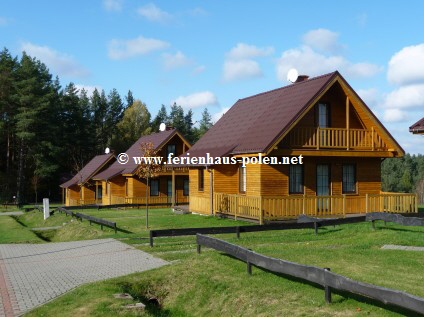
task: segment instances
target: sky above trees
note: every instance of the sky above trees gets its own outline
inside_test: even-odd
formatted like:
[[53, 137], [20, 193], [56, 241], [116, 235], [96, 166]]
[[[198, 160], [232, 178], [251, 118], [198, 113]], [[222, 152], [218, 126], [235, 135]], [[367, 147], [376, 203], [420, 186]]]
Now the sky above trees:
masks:
[[424, 27], [423, 19], [415, 18], [424, 8], [422, 1], [409, 1], [400, 4], [378, 1], [341, 3], [334, 1], [322, 1], [314, 3], [271, 1], [250, 2], [240, 1], [132, 1], [128, 0], [58, 1], [39, 0], [35, 1], [16, 0], [0, 2], [0, 45], [10, 50], [12, 54], [21, 56], [23, 50], [45, 63], [53, 75], [58, 75], [63, 86], [72, 81], [78, 89], [84, 87], [91, 93], [95, 87], [109, 92], [114, 88], [124, 97], [130, 88], [136, 98], [146, 104], [152, 114], [156, 114], [163, 103], [168, 107], [176, 102], [186, 110], [193, 109], [193, 122], [200, 121], [202, 110], [207, 106], [215, 121], [239, 99], [288, 84], [286, 74], [289, 68], [296, 67], [300, 73], [312, 76], [339, 70], [408, 153], [424, 153], [424, 137], [409, 134], [408, 127], [424, 115], [424, 41], [421, 34]]

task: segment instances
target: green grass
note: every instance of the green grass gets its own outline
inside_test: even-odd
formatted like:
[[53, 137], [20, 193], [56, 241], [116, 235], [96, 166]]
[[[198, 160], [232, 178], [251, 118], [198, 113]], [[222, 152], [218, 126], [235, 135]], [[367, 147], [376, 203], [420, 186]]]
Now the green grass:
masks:
[[[136, 209], [125, 212], [126, 218], [135, 217], [136, 224], [128, 223], [128, 229], [139, 230], [140, 234], [127, 235], [128, 240], [123, 241], [171, 262], [170, 266], [83, 286], [31, 312], [28, 316], [226, 316], [400, 316], [412, 314], [395, 308], [388, 309], [382, 304], [347, 294], [333, 294], [333, 305], [325, 304], [323, 290], [319, 287], [254, 268], [252, 277], [247, 275], [245, 263], [205, 247], [199, 257], [196, 253], [195, 237], [155, 238], [155, 248], [150, 248], [146, 240], [137, 238], [145, 236], [138, 223]], [[354, 224], [323, 228], [316, 237], [311, 229], [244, 233], [237, 239], [233, 233], [214, 236], [267, 255], [299, 263], [321, 267], [330, 267], [332, 271], [360, 281], [405, 291], [424, 298], [424, 276], [422, 272], [423, 252], [391, 250], [380, 250], [381, 245], [393, 244], [424, 246], [424, 228], [404, 227], [390, 223], [385, 227], [383, 222], [377, 222], [377, 230], [373, 231], [369, 223]], [[169, 215], [165, 209], [151, 212], [152, 227], [157, 228], [184, 226], [199, 226], [205, 222], [211, 225], [227, 224], [235, 222], [191, 215]], [[149, 306], [145, 313], [128, 312], [121, 306], [128, 301], [113, 299], [112, 294], [119, 292], [130, 292], [136, 299], [144, 301], [153, 297], [159, 299], [160, 307]], [[114, 213], [122, 211], [106, 211], [107, 219], [113, 219]], [[100, 215], [103, 211], [90, 213]]]
[[33, 232], [24, 227], [12, 218], [13, 217], [6, 216], [0, 216], [0, 244], [9, 243], [39, 243], [43, 241]]

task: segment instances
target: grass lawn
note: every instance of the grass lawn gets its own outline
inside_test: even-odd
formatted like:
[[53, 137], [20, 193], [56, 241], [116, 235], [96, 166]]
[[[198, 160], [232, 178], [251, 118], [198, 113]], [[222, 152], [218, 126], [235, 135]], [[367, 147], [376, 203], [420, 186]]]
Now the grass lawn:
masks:
[[[211, 249], [205, 249], [199, 257], [195, 252], [195, 237], [155, 238], [155, 248], [148, 247], [147, 234], [144, 225], [143, 211], [133, 210], [122, 211], [107, 210], [103, 211], [82, 211], [86, 213], [116, 221], [133, 234], [118, 233], [122, 241], [169, 261], [170, 265], [157, 269], [83, 286], [31, 312], [27, 316], [229, 316], [400, 316], [412, 314], [374, 302], [345, 294], [333, 295], [333, 305], [325, 304], [323, 290], [316, 286], [283, 277], [255, 268], [252, 276], [246, 275], [246, 264]], [[392, 250], [380, 250], [381, 245], [388, 244], [424, 246], [424, 228], [404, 227], [390, 223], [377, 222], [377, 230], [372, 230], [369, 223], [352, 224], [320, 229], [319, 235], [315, 236], [312, 229], [243, 233], [238, 240], [234, 234], [215, 235], [215, 237], [250, 248], [254, 251], [274, 257], [305, 264], [331, 268], [332, 271], [360, 281], [405, 291], [424, 298], [424, 275], [422, 271], [424, 260], [424, 252]], [[234, 221], [226, 219], [216, 219], [194, 215], [174, 215], [166, 209], [151, 211], [151, 228], [188, 227], [226, 225], [235, 225]], [[127, 301], [114, 299], [111, 294], [128, 291], [137, 299], [145, 302], [150, 298], [157, 298], [161, 306], [148, 305], [146, 312], [129, 312], [122, 307]], [[92, 231], [96, 229], [83, 222], [65, 226], [62, 230], [69, 230], [78, 226]], [[28, 214], [19, 218], [31, 224], [38, 225], [36, 217]], [[114, 236], [112, 232], [103, 231], [98, 237]], [[60, 239], [58, 230], [51, 240]], [[54, 215], [61, 219], [62, 215]]]
[[33, 232], [24, 227], [13, 219], [12, 217], [6, 216], [0, 216], [0, 244], [11, 243], [39, 243], [43, 241]]

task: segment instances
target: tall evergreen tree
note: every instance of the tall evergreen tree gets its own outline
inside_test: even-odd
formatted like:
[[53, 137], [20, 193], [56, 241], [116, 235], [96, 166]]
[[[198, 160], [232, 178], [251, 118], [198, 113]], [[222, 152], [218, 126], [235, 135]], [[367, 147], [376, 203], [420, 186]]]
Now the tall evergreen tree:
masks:
[[125, 99], [126, 101], [126, 105], [124, 110], [128, 108], [133, 105], [134, 101], [134, 98], [131, 90], [129, 90]]
[[202, 113], [202, 117], [199, 123], [199, 127], [197, 130], [197, 140], [201, 138], [212, 126], [213, 125], [212, 120], [212, 118], [207, 108], [206, 107]]
[[162, 105], [155, 118], [153, 119], [152, 124], [152, 132], [157, 132], [159, 131], [159, 127], [161, 123], [169, 124], [169, 118], [165, 105], [162, 104]]

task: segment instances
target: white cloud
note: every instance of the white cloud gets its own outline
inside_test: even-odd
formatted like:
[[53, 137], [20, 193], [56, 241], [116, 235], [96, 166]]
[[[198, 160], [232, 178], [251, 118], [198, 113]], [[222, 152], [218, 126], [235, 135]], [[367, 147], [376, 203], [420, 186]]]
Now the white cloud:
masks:
[[192, 75], [196, 75], [201, 73], [205, 71], [206, 69], [207, 68], [203, 65], [200, 65], [198, 66], [194, 69], [192, 73], [194, 74]]
[[93, 93], [96, 88], [100, 93], [102, 89], [102, 87], [100, 86], [96, 86], [98, 85], [92, 86], [89, 85], [75, 84], [75, 87], [79, 90], [79, 94], [83, 88], [87, 93], [88, 97], [90, 97]]
[[8, 25], [10, 21], [9, 19], [4, 17], [0, 17], [0, 26], [4, 26]]
[[369, 106], [372, 107], [378, 104], [379, 99], [380, 95], [378, 90], [374, 88], [370, 88], [368, 89], [361, 89], [357, 90], [358, 95], [359, 95], [364, 102]]
[[218, 121], [230, 108], [231, 107], [227, 107], [225, 108], [224, 108], [217, 112], [212, 115], [212, 120], [214, 123]]
[[145, 18], [150, 21], [164, 23], [170, 21], [172, 17], [168, 12], [162, 10], [154, 4], [152, 3], [151, 3], [139, 8], [137, 11], [137, 13]]
[[420, 82], [424, 82], [424, 44], [420, 44], [418, 45], [405, 47], [394, 55], [389, 62], [387, 77], [389, 82], [395, 84], [402, 85]]
[[123, 0], [103, 0], [103, 6], [105, 10], [113, 12], [117, 12], [122, 10], [122, 8]]
[[218, 105], [218, 101], [216, 97], [212, 92], [208, 91], [203, 91], [205, 92], [200, 92], [194, 93], [190, 95], [185, 96], [181, 96], [175, 99], [172, 103], [174, 103], [174, 102], [178, 105], [180, 105], [185, 108], [196, 108], [210, 106]]
[[403, 86], [390, 92], [386, 97], [383, 106], [390, 108], [408, 109], [413, 108], [419, 108], [424, 109], [424, 84], [417, 84], [413, 85]]
[[303, 35], [303, 43], [308, 46], [314, 49], [326, 52], [334, 52], [338, 51], [343, 48], [338, 42], [339, 33], [331, 31], [327, 29], [319, 28], [321, 29], [312, 30]]
[[256, 61], [248, 59], [244, 59], [242, 60], [228, 60], [224, 62], [223, 71], [223, 78], [225, 81], [240, 80], [255, 78], [260, 77], [263, 75], [258, 63]]
[[163, 61], [163, 65], [166, 70], [170, 70], [187, 66], [191, 63], [190, 59], [187, 58], [182, 52], [178, 51], [176, 54], [172, 54], [166, 53], [162, 54]]
[[382, 70], [382, 68], [374, 64], [364, 63], [358, 63], [356, 64], [349, 61], [341, 55], [325, 55], [317, 52], [308, 46], [303, 46], [300, 48], [290, 49], [283, 52], [277, 63], [277, 78], [280, 80], [285, 81], [289, 69], [295, 68], [302, 74], [306, 74], [310, 76], [314, 76], [319, 75], [337, 70], [339, 70], [342, 74], [356, 78], [360, 78], [369, 77], [374, 75]]
[[71, 56], [65, 53], [59, 52], [47, 46], [40, 46], [33, 44], [29, 42], [25, 42], [21, 44], [21, 50], [26, 52], [29, 56], [35, 57], [47, 65], [49, 69], [58, 75], [62, 76], [77, 77], [85, 77], [89, 75], [89, 71], [81, 65]]
[[399, 122], [403, 122], [409, 119], [408, 115], [404, 112], [398, 109], [386, 109], [383, 116], [383, 120], [386, 122], [390, 123]]
[[108, 49], [108, 54], [110, 58], [116, 60], [129, 58], [134, 57], [140, 55], [145, 55], [152, 52], [157, 50], [161, 50], [169, 47], [169, 43], [157, 39], [147, 38], [140, 36], [134, 39], [126, 40], [114, 39], [109, 42]]
[[274, 48], [272, 47], [268, 47], [260, 48], [256, 46], [243, 43], [239, 43], [234, 47], [227, 53], [227, 57], [233, 59], [246, 59], [254, 57], [261, 57], [270, 55], [274, 52]]

